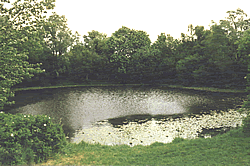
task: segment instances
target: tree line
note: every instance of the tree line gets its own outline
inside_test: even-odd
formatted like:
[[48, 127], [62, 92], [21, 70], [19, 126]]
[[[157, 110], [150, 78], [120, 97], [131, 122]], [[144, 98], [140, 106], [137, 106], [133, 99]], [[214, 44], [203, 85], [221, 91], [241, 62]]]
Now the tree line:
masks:
[[175, 39], [168, 34], [161, 33], [155, 42], [151, 43], [148, 34], [144, 31], [131, 29], [124, 26], [116, 31], [109, 37], [105, 34], [94, 30], [83, 36], [84, 42], [80, 41], [81, 36], [77, 33], [73, 34], [67, 26], [67, 21], [64, 16], [60, 16], [55, 13], [45, 20], [42, 25], [43, 31], [38, 31], [40, 47], [34, 46], [35, 42], [31, 40], [20, 45], [20, 49], [28, 49], [29, 64], [42, 63], [41, 69], [45, 69], [45, 73], [39, 74], [31, 80], [33, 84], [35, 79], [39, 82], [52, 84], [58, 80], [69, 80], [81, 83], [87, 80], [100, 80], [113, 81], [123, 83], [151, 83], [182, 84], [188, 86], [197, 86], [232, 87], [240, 87], [244, 88], [246, 84], [247, 64], [247, 57], [249, 53], [247, 46], [247, 39], [249, 35], [249, 20], [243, 10], [238, 9], [235, 11], [228, 11], [228, 17], [218, 23], [213, 22], [209, 30], [205, 30], [203, 26], [199, 26], [193, 27], [192, 24], [187, 27], [190, 34], [181, 33], [181, 39]]
[[[4, 0], [0, 7], [1, 14], [0, 17], [0, 73], [1, 88], [0, 104], [7, 102], [7, 98], [13, 96], [11, 88], [18, 85], [29, 86], [44, 86], [51, 85], [61, 82], [71, 82], [82, 83], [91, 80], [122, 83], [177, 84], [188, 86], [209, 86], [223, 88], [238, 88], [245, 89], [247, 82], [245, 78], [248, 73], [248, 69], [250, 49], [250, 20], [247, 15], [243, 10], [239, 9], [235, 11], [228, 11], [228, 17], [222, 20], [218, 23], [212, 22], [209, 30], [203, 28], [205, 26], [198, 26], [188, 25], [188, 34], [181, 33], [181, 39], [174, 39], [170, 34], [161, 33], [155, 42], [151, 42], [147, 33], [141, 30], [136, 30], [123, 26], [115, 32], [108, 38], [106, 34], [93, 30], [86, 35], [82, 36], [76, 32], [74, 33], [68, 28], [66, 16], [61, 16], [53, 12], [51, 16], [46, 15], [48, 10], [52, 10], [55, 6], [55, 0], [38, 1], [36, 0], [27, 0], [23, 2], [18, 0], [13, 3], [12, 7], [8, 9], [4, 7], [8, 0]], [[80, 40], [83, 37], [84, 43]]]

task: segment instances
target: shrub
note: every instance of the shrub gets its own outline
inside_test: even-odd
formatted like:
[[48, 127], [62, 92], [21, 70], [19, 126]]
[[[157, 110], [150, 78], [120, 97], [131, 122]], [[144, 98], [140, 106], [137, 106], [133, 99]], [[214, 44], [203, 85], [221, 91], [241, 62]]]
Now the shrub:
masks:
[[54, 154], [61, 151], [63, 147], [67, 144], [66, 138], [61, 125], [53, 123], [50, 118], [46, 115], [35, 115], [37, 116], [18, 114], [14, 115], [1, 112], [0, 115], [0, 165], [8, 165], [12, 164], [16, 165], [21, 164], [29, 164], [34, 162], [36, 163], [41, 162], [47, 159]]

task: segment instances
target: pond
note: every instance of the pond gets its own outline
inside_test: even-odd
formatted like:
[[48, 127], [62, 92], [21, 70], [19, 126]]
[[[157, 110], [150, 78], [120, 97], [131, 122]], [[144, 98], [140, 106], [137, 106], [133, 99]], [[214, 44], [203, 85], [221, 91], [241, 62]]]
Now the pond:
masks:
[[22, 91], [16, 92], [16, 96], [10, 100], [16, 100], [15, 105], [4, 108], [12, 113], [33, 114], [31, 115], [45, 114], [53, 118], [56, 123], [62, 122], [65, 134], [69, 137], [69, 141], [78, 143], [82, 140], [93, 143], [99, 143], [108, 145], [123, 144], [127, 144], [131, 146], [138, 145], [148, 145], [156, 141], [165, 143], [170, 142], [177, 136], [192, 139], [199, 137], [214, 136], [205, 131], [212, 131], [216, 134], [216, 130], [222, 128], [226, 130], [241, 125], [242, 118], [247, 114], [240, 114], [232, 110], [243, 103], [247, 96], [245, 93], [226, 93], [191, 90], [176, 89], [163, 87], [139, 86], [119, 86], [117, 87], [92, 87], [64, 88]]

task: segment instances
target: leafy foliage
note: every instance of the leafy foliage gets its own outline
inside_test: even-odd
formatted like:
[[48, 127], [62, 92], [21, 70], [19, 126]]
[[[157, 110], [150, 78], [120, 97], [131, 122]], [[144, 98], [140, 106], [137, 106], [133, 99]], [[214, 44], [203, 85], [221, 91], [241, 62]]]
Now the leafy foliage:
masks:
[[137, 82], [144, 82], [153, 83], [154, 81], [152, 80], [157, 79], [161, 76], [162, 68], [163, 66], [164, 68], [164, 61], [160, 62], [156, 59], [160, 58], [161, 55], [159, 50], [152, 48], [148, 47], [144, 47], [140, 49], [135, 53], [133, 55], [130, 59], [130, 60], [127, 66], [127, 73], [125, 73], [129, 75], [129, 78], [126, 78]]
[[[61, 56], [66, 53], [68, 48], [72, 46], [74, 41], [75, 41], [76, 36], [73, 36], [71, 31], [67, 26], [67, 21], [65, 17], [66, 16], [60, 16], [53, 12], [53, 14], [46, 20], [45, 21], [43, 25], [42, 25], [44, 29], [44, 33], [45, 47], [47, 47], [47, 51], [54, 56]], [[77, 35], [77, 34], [78, 33], [74, 34]]]
[[107, 50], [107, 46], [106, 43], [107, 39], [106, 34], [103, 34], [97, 31], [92, 30], [94, 31], [88, 33], [88, 35], [83, 35], [84, 41], [84, 45], [83, 43], [78, 41], [70, 50], [68, 54], [69, 59], [71, 67], [70, 68], [70, 72], [75, 80], [83, 81], [84, 79], [88, 80], [89, 76], [98, 75], [97, 73], [103, 73], [105, 68], [107, 64], [108, 58], [106, 54]]
[[[0, 41], [1, 45], [0, 50], [0, 78], [1, 76], [0, 85], [0, 109], [3, 109], [4, 104], [13, 104], [7, 101], [9, 97], [14, 96], [13, 90], [11, 92], [11, 87], [19, 83], [26, 78], [30, 78], [36, 73], [40, 73], [44, 72], [38, 67], [42, 64], [29, 64], [27, 60], [29, 54], [32, 54], [36, 52], [34, 48], [33, 50], [28, 49], [28, 46], [24, 44], [24, 48], [20, 48], [24, 43], [28, 44], [32, 43], [36, 43], [31, 46], [37, 46], [38, 50], [41, 49], [39, 40], [37, 41], [36, 29], [39, 27], [40, 22], [43, 21], [43, 14], [46, 10], [55, 6], [53, 4], [54, 0], [45, 1], [37, 2], [32, 0], [28, 0], [23, 2], [18, 1], [14, 2], [12, 7], [8, 9], [1, 5], [0, 8], [1, 13], [0, 20]], [[9, 3], [7, 0], [5, 3]], [[30, 41], [32, 42], [25, 42]]]
[[[168, 34], [161, 33], [156, 41], [152, 45], [145, 31], [134, 30], [124, 26], [116, 31], [108, 38], [107, 35], [94, 30], [83, 36], [84, 42], [80, 42], [80, 35], [76, 33], [73, 35], [67, 26], [67, 21], [64, 16], [60, 16], [55, 13], [48, 18], [41, 21], [37, 25], [36, 31], [32, 32], [29, 38], [30, 44], [37, 48], [32, 50], [27, 43], [23, 49], [27, 51], [28, 59], [29, 63], [42, 63], [41, 68], [46, 70], [46, 73], [37, 75], [33, 80], [39, 80], [42, 87], [49, 81], [48, 85], [56, 83], [60, 79], [66, 79], [63, 81], [73, 80], [74, 82], [81, 83], [90, 80], [98, 80], [126, 82], [151, 83], [159, 82], [169, 84], [182, 84], [190, 86], [209, 86], [221, 88], [239, 88], [244, 89], [246, 85], [245, 77], [247, 73], [247, 63], [245, 54], [243, 48], [239, 52], [238, 47], [244, 38], [244, 32], [247, 31], [249, 20], [240, 8], [235, 11], [228, 11], [229, 16], [218, 23], [213, 22], [209, 30], [205, 30], [203, 26], [198, 26], [188, 25], [189, 34], [181, 33], [181, 40], [175, 39]], [[35, 40], [30, 40], [33, 36]], [[36, 47], [35, 43], [39, 43]], [[22, 48], [16, 47], [20, 50]]]
[[108, 38], [107, 44], [110, 49], [109, 48], [110, 57], [110, 61], [111, 63], [115, 63], [117, 68], [116, 71], [119, 73], [126, 73], [127, 71], [127, 66], [130, 60], [134, 53], [136, 53], [140, 48], [145, 47], [150, 45], [150, 40], [146, 32], [134, 30], [132, 28], [132, 30], [124, 26], [110, 36], [109, 40]]
[[14, 115], [2, 113], [1, 111], [0, 116], [0, 160], [0, 164], [8, 165], [13, 164], [17, 165], [22, 164], [29, 164], [34, 162], [37, 163], [47, 159], [54, 154], [60, 151], [66, 144], [66, 139], [61, 126], [52, 122], [50, 118], [45, 115], [37, 115], [37, 116], [18, 114]]
[[[246, 78], [247, 78], [248, 85], [246, 89], [248, 93], [250, 90], [250, 86], [249, 88], [250, 82], [250, 73], [249, 75], [250, 67], [250, 40], [249, 42], [250, 38], [250, 30], [248, 30], [244, 32], [243, 36], [237, 43], [239, 44], [238, 48], [238, 52], [240, 56], [244, 59], [245, 62], [244, 62], [247, 66], [248, 64], [248, 72], [247, 76], [243, 77]], [[248, 100], [248, 101], [244, 103], [243, 107], [246, 108], [250, 108], [250, 100]], [[250, 99], [250, 95], [248, 95], [248, 99]]]
[[73, 47], [74, 43], [78, 41], [79, 39], [79, 35], [77, 32], [73, 35], [71, 31], [67, 26], [67, 20], [64, 16], [60, 16], [53, 12], [49, 17], [49, 18], [44, 20], [44, 21], [41, 25], [41, 29], [40, 36], [42, 36], [43, 44], [43, 50], [38, 60], [44, 64], [40, 67], [46, 70], [46, 76], [57, 77], [58, 77], [62, 74], [69, 73], [70, 67], [69, 57], [67, 55], [69, 49]]
[[[248, 31], [245, 31], [242, 38], [240, 38], [240, 40], [235, 43], [238, 44], [239, 44], [238, 49], [238, 54], [246, 61], [244, 62], [247, 66], [248, 64], [248, 74], [243, 78], [247, 78], [247, 81], [248, 85], [246, 89], [246, 90], [249, 94], [250, 90], [250, 86], [249, 88], [250, 82], [250, 73], [249, 75], [250, 67], [250, 51], [249, 46], [250, 48], [250, 41], [249, 43], [250, 37], [250, 30], [246, 30]], [[250, 113], [248, 113], [248, 116], [244, 119], [243, 120], [243, 132], [247, 134], [248, 135], [250, 135]], [[248, 96], [248, 100], [244, 102], [243, 108], [249, 110], [250, 106], [250, 93]]]

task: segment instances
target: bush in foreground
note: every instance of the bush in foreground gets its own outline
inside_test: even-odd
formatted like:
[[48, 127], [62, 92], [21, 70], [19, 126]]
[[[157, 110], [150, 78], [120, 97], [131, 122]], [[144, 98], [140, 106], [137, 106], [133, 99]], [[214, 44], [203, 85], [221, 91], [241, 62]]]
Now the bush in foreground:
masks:
[[18, 114], [14, 115], [1, 112], [0, 115], [0, 165], [13, 165], [36, 163], [46, 160], [50, 156], [60, 151], [67, 143], [63, 130], [61, 125], [53, 123], [50, 118], [46, 115], [35, 115], [37, 116]]

